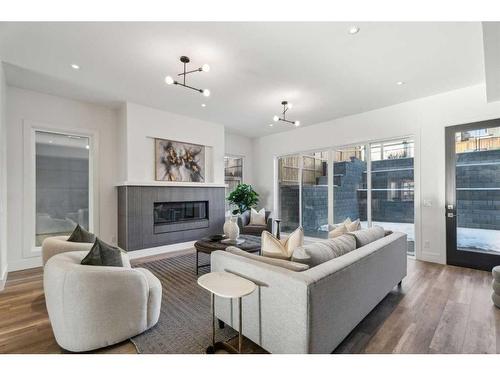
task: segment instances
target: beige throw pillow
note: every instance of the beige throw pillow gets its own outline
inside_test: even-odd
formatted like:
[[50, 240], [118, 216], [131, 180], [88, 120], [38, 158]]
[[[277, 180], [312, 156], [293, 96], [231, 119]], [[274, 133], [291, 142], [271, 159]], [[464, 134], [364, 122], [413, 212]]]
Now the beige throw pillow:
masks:
[[346, 225], [347, 229], [348, 232], [352, 232], [361, 229], [360, 223], [360, 219], [358, 219]]
[[328, 234], [328, 238], [333, 238], [338, 237], [348, 232], [347, 227], [345, 224], [340, 224], [335, 227], [335, 229], [331, 230]]
[[263, 208], [259, 211], [257, 211], [253, 208], [251, 208], [250, 223], [250, 225], [266, 225], [265, 214], [265, 209]]
[[285, 239], [278, 240], [275, 236], [270, 233], [266, 231], [262, 231], [261, 247], [262, 245], [262, 255], [267, 257], [274, 258], [290, 260], [295, 249], [303, 245], [304, 239], [304, 235], [302, 227], [299, 227], [293, 232]]

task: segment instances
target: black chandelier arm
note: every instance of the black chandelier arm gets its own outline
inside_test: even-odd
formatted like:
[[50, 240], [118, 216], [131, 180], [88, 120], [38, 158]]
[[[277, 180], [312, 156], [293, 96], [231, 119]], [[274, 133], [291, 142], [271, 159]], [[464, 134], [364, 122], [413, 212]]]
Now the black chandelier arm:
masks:
[[285, 118], [279, 118], [279, 122], [280, 121], [286, 122], [291, 124], [295, 124], [295, 122], [293, 121], [288, 120]]
[[186, 71], [182, 73], [179, 73], [178, 76], [185, 76], [185, 75], [197, 72], [201, 72], [202, 70], [201, 66], [200, 68], [194, 69], [196, 70]]
[[197, 91], [201, 93], [203, 93], [203, 89], [199, 89], [185, 84], [183, 83], [177, 82], [179, 81], [174, 81], [174, 84], [177, 85], [187, 88]]

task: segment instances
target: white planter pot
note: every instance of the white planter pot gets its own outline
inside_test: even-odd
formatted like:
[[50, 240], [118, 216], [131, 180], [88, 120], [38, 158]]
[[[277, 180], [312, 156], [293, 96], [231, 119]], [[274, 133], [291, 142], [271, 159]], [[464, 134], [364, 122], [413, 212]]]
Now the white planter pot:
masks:
[[225, 236], [231, 240], [236, 240], [239, 236], [240, 232], [239, 228], [237, 224], [237, 220], [238, 216], [233, 216], [229, 218], [228, 218], [225, 223], [223, 227], [224, 232]]

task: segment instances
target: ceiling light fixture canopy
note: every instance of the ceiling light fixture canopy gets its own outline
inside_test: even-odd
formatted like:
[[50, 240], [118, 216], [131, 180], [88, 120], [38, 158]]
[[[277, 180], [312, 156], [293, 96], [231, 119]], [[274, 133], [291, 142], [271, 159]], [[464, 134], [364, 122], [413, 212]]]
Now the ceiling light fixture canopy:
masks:
[[287, 111], [293, 107], [292, 105], [293, 104], [286, 101], [282, 101], [281, 104], [283, 107], [282, 117], [276, 115], [273, 117], [273, 121], [278, 122], [276, 121], [281, 121], [292, 124], [296, 126], [300, 126], [300, 121], [292, 121], [287, 119], [286, 116]]
[[186, 56], [181, 56], [180, 59], [181, 63], [183, 63], [183, 72], [178, 74], [178, 76], [182, 76], [183, 78], [182, 82], [176, 81], [170, 76], [165, 76], [165, 82], [168, 86], [172, 84], [181, 86], [190, 89], [197, 91], [201, 93], [206, 97], [210, 97], [210, 90], [206, 89], [200, 89], [190, 86], [186, 84], [186, 75], [197, 72], [209, 72], [211, 67], [207, 64], [204, 64], [200, 67], [196, 69], [188, 71], [187, 69], [187, 65], [190, 61], [190, 58]]

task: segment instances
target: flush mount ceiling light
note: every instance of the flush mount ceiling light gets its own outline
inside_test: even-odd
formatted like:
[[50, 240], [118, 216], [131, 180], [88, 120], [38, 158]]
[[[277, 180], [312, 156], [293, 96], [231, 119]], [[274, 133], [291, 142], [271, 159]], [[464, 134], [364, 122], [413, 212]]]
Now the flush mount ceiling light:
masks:
[[360, 30], [360, 28], [356, 26], [351, 26], [353, 27], [350, 27], [348, 32], [352, 35], [357, 34]]
[[286, 112], [290, 109], [292, 108], [292, 103], [288, 103], [287, 101], [282, 101], [281, 104], [283, 107], [282, 117], [281, 117], [277, 115], [274, 116], [273, 119], [274, 122], [281, 121], [288, 123], [293, 124], [296, 126], [300, 126], [300, 121], [292, 121], [287, 119], [286, 116]]
[[180, 60], [183, 64], [183, 72], [178, 74], [178, 76], [182, 76], [183, 78], [182, 82], [176, 81], [170, 76], [165, 76], [165, 82], [168, 86], [172, 84], [181, 86], [190, 89], [197, 91], [201, 93], [206, 97], [210, 96], [210, 91], [207, 89], [200, 89], [190, 86], [186, 84], [186, 75], [197, 72], [208, 72], [210, 69], [209, 65], [207, 64], [202, 65], [201, 67], [193, 70], [188, 71], [186, 66], [190, 61], [189, 57], [185, 56], [180, 56]]

